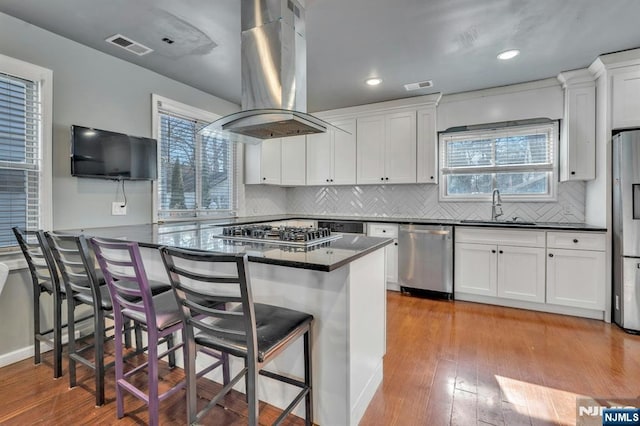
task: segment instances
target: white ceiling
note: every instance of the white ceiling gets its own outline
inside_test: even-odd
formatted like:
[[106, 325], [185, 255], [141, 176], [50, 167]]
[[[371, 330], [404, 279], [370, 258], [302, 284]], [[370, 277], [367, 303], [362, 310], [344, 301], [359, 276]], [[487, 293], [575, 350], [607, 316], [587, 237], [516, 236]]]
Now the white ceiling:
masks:
[[[556, 76], [560, 71], [586, 67], [600, 54], [640, 47], [640, 0], [307, 0], [308, 110], [312, 112], [437, 92], [452, 93], [516, 83]], [[240, 1], [233, 0], [1, 0], [0, 11], [112, 55], [134, 63], [235, 103], [240, 103]], [[139, 57], [107, 43], [103, 40], [117, 32], [156, 50], [147, 56]], [[435, 87], [409, 93], [404, 90], [403, 84], [432, 79]], [[496, 53], [511, 48], [521, 49], [521, 56], [506, 62], [496, 60]], [[364, 86], [364, 79], [377, 75], [385, 81], [375, 88]], [[161, 42], [164, 36], [176, 41], [171, 45]]]

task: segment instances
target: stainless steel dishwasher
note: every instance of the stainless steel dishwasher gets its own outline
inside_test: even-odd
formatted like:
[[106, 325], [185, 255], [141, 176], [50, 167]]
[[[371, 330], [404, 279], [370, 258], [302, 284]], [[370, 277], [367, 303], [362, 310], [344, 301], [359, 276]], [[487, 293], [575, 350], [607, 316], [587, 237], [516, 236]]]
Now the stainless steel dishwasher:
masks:
[[399, 229], [398, 244], [398, 257], [399, 283], [402, 292], [406, 292], [451, 299], [453, 295], [453, 227], [436, 225], [401, 225]]

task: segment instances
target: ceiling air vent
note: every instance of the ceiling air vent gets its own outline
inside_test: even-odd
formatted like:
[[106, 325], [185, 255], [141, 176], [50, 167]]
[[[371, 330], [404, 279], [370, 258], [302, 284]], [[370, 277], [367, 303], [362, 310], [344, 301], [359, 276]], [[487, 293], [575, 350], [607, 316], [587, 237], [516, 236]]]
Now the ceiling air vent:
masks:
[[139, 56], [145, 55], [153, 51], [153, 49], [147, 47], [124, 36], [120, 34], [116, 34], [107, 38], [105, 41], [112, 44], [124, 49]]
[[423, 81], [414, 83], [406, 84], [404, 86], [406, 90], [406, 91], [410, 91], [422, 89], [429, 88], [433, 87], [433, 81], [429, 80], [430, 81]]

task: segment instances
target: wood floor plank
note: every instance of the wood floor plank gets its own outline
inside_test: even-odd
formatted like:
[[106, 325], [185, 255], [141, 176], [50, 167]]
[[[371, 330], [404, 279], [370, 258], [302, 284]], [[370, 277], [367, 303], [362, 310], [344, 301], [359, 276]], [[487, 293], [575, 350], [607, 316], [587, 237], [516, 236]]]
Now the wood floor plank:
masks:
[[[361, 422], [362, 426], [475, 424], [482, 425], [572, 425], [576, 423], [576, 399], [580, 397], [628, 399], [637, 398], [640, 379], [640, 336], [626, 334], [616, 326], [593, 320], [471, 303], [429, 300], [388, 292], [387, 353], [384, 360], [384, 381], [376, 393]], [[43, 364], [36, 366], [28, 359], [0, 369], [0, 425], [82, 425], [87, 424], [110, 425], [116, 423], [113, 370], [107, 373], [106, 406], [95, 408], [92, 372], [84, 367], [78, 369], [78, 387], [69, 389], [66, 359], [63, 365], [65, 375], [56, 381], [52, 379], [51, 352], [45, 354]], [[202, 421], [208, 425], [245, 425], [247, 413], [243, 395], [233, 392], [223, 400], [226, 407], [215, 407]], [[161, 403], [161, 424], [166, 425], [183, 425], [186, 417], [184, 390]], [[143, 424], [149, 419], [144, 404], [131, 395], [125, 394], [126, 415], [117, 425]], [[163, 365], [161, 386], [169, 386], [185, 377], [180, 369], [171, 370]], [[200, 406], [221, 386], [205, 380], [199, 384]], [[270, 424], [280, 413], [276, 408], [261, 404], [260, 424]], [[299, 418], [291, 417], [284, 423], [291, 426], [304, 423]]]

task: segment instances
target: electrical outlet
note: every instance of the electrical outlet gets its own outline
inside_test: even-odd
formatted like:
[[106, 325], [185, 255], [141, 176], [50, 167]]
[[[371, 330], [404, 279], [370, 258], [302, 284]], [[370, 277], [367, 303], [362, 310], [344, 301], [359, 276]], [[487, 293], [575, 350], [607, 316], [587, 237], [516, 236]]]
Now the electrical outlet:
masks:
[[123, 202], [112, 202], [112, 210], [111, 214], [114, 215], [126, 215], [126, 211], [127, 209]]

